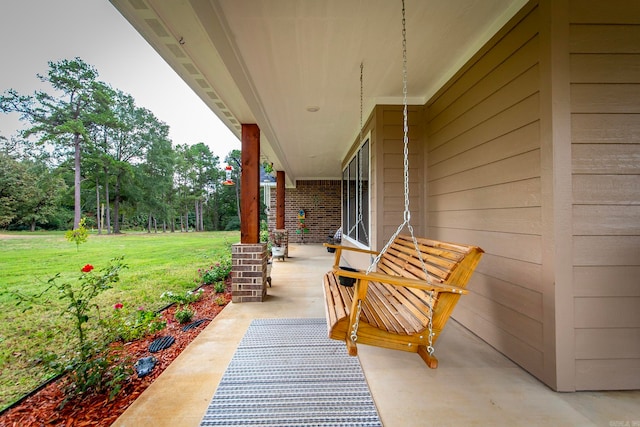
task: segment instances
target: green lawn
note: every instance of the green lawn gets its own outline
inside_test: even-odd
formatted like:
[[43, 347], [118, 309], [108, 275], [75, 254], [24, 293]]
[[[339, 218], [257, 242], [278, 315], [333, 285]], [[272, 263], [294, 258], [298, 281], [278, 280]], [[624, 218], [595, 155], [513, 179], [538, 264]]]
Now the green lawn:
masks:
[[46, 374], [37, 362], [39, 350], [64, 348], [68, 341], [63, 330], [65, 324], [60, 317], [61, 303], [55, 295], [44, 305], [23, 313], [22, 306], [17, 306], [12, 291], [33, 295], [45, 288], [48, 280], [59, 272], [62, 280], [76, 281], [84, 264], [92, 264], [98, 270], [107, 265], [113, 257], [123, 256], [128, 268], [120, 273], [121, 280], [113, 288], [99, 295], [96, 300], [100, 307], [109, 310], [118, 301], [129, 307], [143, 307], [148, 310], [156, 310], [168, 304], [159, 297], [165, 290], [184, 292], [196, 287], [197, 269], [209, 267], [221, 257], [229, 256], [229, 245], [239, 241], [239, 232], [168, 233], [162, 234], [131, 234], [103, 236], [92, 234], [86, 243], [80, 245], [78, 252], [75, 245], [65, 240], [64, 233], [0, 233], [0, 409], [34, 388], [46, 378]]

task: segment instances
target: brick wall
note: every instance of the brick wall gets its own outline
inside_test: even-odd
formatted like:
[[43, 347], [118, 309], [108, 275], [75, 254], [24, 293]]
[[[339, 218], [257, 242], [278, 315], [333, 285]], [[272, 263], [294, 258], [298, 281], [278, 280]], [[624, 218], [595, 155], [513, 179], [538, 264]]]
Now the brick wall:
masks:
[[[296, 182], [296, 188], [285, 188], [285, 227], [288, 231], [289, 243], [323, 243], [327, 241], [327, 236], [334, 234], [341, 224], [341, 180], [302, 180]], [[276, 199], [276, 189], [272, 187], [269, 223], [269, 229], [275, 229]], [[301, 208], [306, 213], [305, 223], [308, 233], [296, 233], [299, 228], [298, 213]]]
[[266, 243], [250, 244], [245, 244], [239, 243], [232, 245], [232, 302], [236, 303], [249, 302], [262, 302], [267, 294], [266, 280], [267, 262]]

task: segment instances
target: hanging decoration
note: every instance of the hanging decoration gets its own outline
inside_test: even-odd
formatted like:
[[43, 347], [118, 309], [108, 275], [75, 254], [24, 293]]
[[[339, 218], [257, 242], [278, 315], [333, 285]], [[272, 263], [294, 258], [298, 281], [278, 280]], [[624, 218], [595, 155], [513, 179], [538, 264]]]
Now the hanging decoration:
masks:
[[233, 169], [231, 165], [227, 165], [225, 168], [225, 174], [226, 178], [224, 182], [223, 180], [223, 185], [232, 186], [234, 185], [234, 181], [232, 179], [232, 171]]
[[296, 234], [301, 234], [302, 236], [302, 243], [304, 243], [304, 235], [305, 233], [309, 233], [309, 229], [307, 227], [305, 223], [306, 219], [306, 213], [304, 209], [300, 209], [297, 216], [298, 222], [298, 227], [296, 230]]

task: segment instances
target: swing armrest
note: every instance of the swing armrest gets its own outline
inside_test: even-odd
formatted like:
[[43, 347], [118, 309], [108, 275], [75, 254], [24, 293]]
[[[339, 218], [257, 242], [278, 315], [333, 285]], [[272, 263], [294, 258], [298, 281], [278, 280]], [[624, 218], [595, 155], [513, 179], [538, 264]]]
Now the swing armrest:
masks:
[[445, 292], [459, 294], [469, 294], [468, 290], [455, 285], [434, 283], [430, 284], [426, 283], [425, 281], [398, 276], [384, 274], [375, 272], [367, 273], [363, 270], [353, 271], [349, 271], [334, 267], [334, 274], [337, 276], [349, 277], [357, 280], [372, 281], [388, 284], [395, 286], [409, 287], [423, 290], [436, 292], [440, 293]]
[[323, 245], [328, 248], [333, 248], [335, 251], [334, 266], [334, 271], [339, 265], [342, 253], [342, 250], [344, 250], [361, 253], [370, 254], [376, 256], [379, 252], [370, 250], [340, 245], [338, 244], [324, 243]]

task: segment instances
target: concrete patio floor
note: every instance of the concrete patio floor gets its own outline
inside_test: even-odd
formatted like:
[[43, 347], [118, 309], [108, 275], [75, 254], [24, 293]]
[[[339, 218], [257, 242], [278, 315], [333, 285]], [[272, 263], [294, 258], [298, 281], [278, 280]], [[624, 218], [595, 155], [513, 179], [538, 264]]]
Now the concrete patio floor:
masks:
[[[416, 354], [389, 350], [359, 345], [359, 357], [382, 421], [386, 427], [429, 426], [609, 426], [640, 427], [640, 391], [556, 393], [451, 319], [439, 339], [435, 352], [440, 362], [438, 370], [430, 370]], [[321, 277], [332, 266], [333, 256], [320, 245], [290, 245], [288, 258], [284, 262], [275, 260], [272, 271], [272, 284], [265, 302], [228, 305], [112, 426], [118, 427], [163, 426], [179, 427], [198, 426], [226, 368], [251, 321], [256, 318], [270, 318], [325, 317]]]

